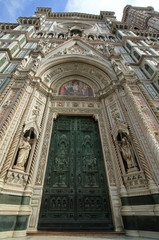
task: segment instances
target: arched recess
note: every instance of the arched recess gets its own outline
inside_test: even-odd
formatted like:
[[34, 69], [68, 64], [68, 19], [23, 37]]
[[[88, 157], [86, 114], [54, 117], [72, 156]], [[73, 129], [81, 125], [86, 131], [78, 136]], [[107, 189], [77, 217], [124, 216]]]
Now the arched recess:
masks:
[[[42, 59], [40, 66], [37, 70], [36, 75], [36, 77], [40, 77], [42, 78], [53, 69], [56, 70], [63, 65], [68, 64], [76, 66], [71, 70], [75, 71], [80, 71], [80, 75], [81, 74], [80, 67], [78, 70], [78, 65], [82, 65], [83, 64], [86, 66], [91, 67], [95, 70], [106, 76], [107, 76], [107, 81], [109, 78], [109, 82], [112, 80], [110, 79], [117, 80], [117, 78], [111, 66], [111, 64], [108, 60], [104, 59], [101, 58], [101, 59], [94, 56], [90, 57], [91, 56], [81, 55], [64, 55], [60, 56], [56, 56], [48, 57], [47, 59], [47, 55], [44, 59]], [[94, 73], [92, 71], [92, 75], [91, 72], [92, 78]]]
[[[106, 172], [107, 175], [110, 194], [110, 201], [115, 229], [122, 229], [121, 219], [116, 217], [119, 213], [119, 206], [117, 206], [117, 199], [113, 198], [111, 187], [115, 185], [115, 181], [113, 169], [113, 158], [110, 153], [108, 147], [109, 136], [108, 135], [108, 127], [105, 119], [107, 118], [104, 107], [100, 99], [100, 90], [105, 89], [109, 84], [110, 86], [112, 80], [116, 80], [116, 77], [107, 60], [103, 61], [100, 59], [94, 59], [88, 56], [72, 56], [62, 56], [53, 58], [43, 59], [41, 65], [37, 70], [36, 75], [48, 88], [52, 90], [50, 101], [50, 107], [48, 110], [48, 115], [46, 127], [44, 130], [43, 140], [41, 140], [41, 150], [40, 157], [37, 161], [37, 167], [35, 179], [35, 191], [41, 189], [38, 197], [33, 195], [33, 198], [39, 199], [37, 205], [33, 207], [33, 214], [30, 219], [30, 229], [37, 228], [41, 202], [42, 192], [49, 151], [49, 147], [51, 140], [51, 130], [54, 124], [54, 121], [58, 115], [77, 116], [84, 116], [95, 117], [95, 120], [98, 122], [104, 160]], [[80, 97], [58, 96], [59, 88], [65, 83], [72, 80], [77, 80], [83, 82], [92, 88], [94, 95], [91, 97], [84, 98]], [[47, 130], [48, 125], [49, 129]]]
[[90, 57], [86, 57], [80, 56], [76, 57], [72, 56], [73, 57], [68, 57], [64, 56], [63, 58], [49, 59], [45, 60], [47, 61], [42, 60], [42, 64], [38, 70], [37, 69], [36, 77], [40, 77], [41, 81], [46, 83], [48, 87], [52, 89], [54, 97], [58, 95], [57, 94], [59, 88], [64, 82], [65, 81], [69, 81], [69, 78], [73, 80], [72, 78], [79, 79], [93, 88], [94, 93], [96, 93], [95, 96], [98, 96], [97, 92], [103, 89], [110, 84], [111, 84], [111, 80], [116, 80], [116, 77], [112, 68], [110, 68], [110, 63], [106, 60], [105, 64], [97, 59], [90, 59]]

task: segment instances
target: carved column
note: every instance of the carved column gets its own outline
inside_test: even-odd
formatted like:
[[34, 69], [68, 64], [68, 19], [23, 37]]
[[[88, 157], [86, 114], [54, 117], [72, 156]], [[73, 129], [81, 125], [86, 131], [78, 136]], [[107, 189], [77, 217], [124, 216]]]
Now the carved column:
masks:
[[[149, 126], [144, 118], [140, 108], [137, 103], [135, 99], [133, 94], [132, 94], [131, 90], [127, 84], [124, 84], [124, 88], [127, 96], [129, 100], [132, 104], [134, 108], [135, 110], [136, 108], [136, 112], [138, 115], [142, 125], [143, 125], [144, 128], [146, 133], [147, 133], [147, 139], [151, 144], [152, 146], [152, 143], [155, 147], [156, 143], [154, 140], [154, 137], [151, 131], [150, 132]], [[153, 182], [154, 180], [153, 176], [152, 175], [151, 171], [147, 163], [143, 157], [140, 159], [146, 175], [148, 180], [150, 181], [148, 182]], [[159, 150], [157, 147], [157, 154], [159, 154]]]
[[113, 182], [110, 182], [110, 186], [112, 202], [113, 214], [116, 231], [122, 231], [123, 229], [123, 225], [120, 212], [121, 205], [121, 201], [119, 195], [119, 191], [124, 191], [125, 193], [125, 188], [123, 184], [122, 178], [119, 167], [117, 158], [116, 149], [113, 142], [112, 137], [110, 124], [108, 119], [107, 110], [104, 99], [102, 99], [102, 106], [104, 118], [104, 123], [106, 131], [106, 135], [105, 137], [107, 141], [109, 150], [108, 149], [108, 154], [112, 155], [111, 156], [110, 161], [111, 173], [109, 169], [108, 174], [110, 174], [109, 180], [110, 179], [113, 177]]

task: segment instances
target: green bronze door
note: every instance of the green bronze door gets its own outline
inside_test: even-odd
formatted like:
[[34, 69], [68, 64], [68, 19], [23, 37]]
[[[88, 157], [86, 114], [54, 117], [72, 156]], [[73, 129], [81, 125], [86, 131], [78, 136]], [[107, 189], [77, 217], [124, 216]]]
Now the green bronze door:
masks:
[[98, 123], [91, 117], [72, 117], [60, 116], [54, 123], [50, 147], [47, 167], [41, 206], [39, 219], [38, 230], [86, 230], [90, 229], [95, 230], [112, 230], [113, 226], [109, 198], [108, 189], [102, 152], [98, 127]]

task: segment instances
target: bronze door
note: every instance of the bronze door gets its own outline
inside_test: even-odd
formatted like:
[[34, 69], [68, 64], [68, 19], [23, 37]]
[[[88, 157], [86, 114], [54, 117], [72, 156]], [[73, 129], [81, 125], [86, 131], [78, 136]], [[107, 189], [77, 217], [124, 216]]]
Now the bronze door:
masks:
[[92, 117], [72, 117], [60, 116], [54, 123], [54, 124], [50, 146], [46, 173], [39, 219], [38, 229], [41, 230], [96, 230], [112, 230], [113, 226], [110, 206], [108, 189], [102, 152], [98, 124]]

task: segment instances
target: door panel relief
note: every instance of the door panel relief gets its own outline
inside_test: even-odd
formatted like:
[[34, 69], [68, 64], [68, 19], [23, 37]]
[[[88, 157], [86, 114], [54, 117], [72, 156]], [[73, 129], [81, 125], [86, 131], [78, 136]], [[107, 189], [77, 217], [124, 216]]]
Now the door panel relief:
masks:
[[104, 229], [109, 230], [113, 228], [107, 184], [100, 140], [98, 125], [93, 118], [85, 117], [60, 117], [55, 121], [54, 125], [50, 147], [47, 167], [42, 201], [38, 227], [39, 230], [49, 230], [82, 229]]

